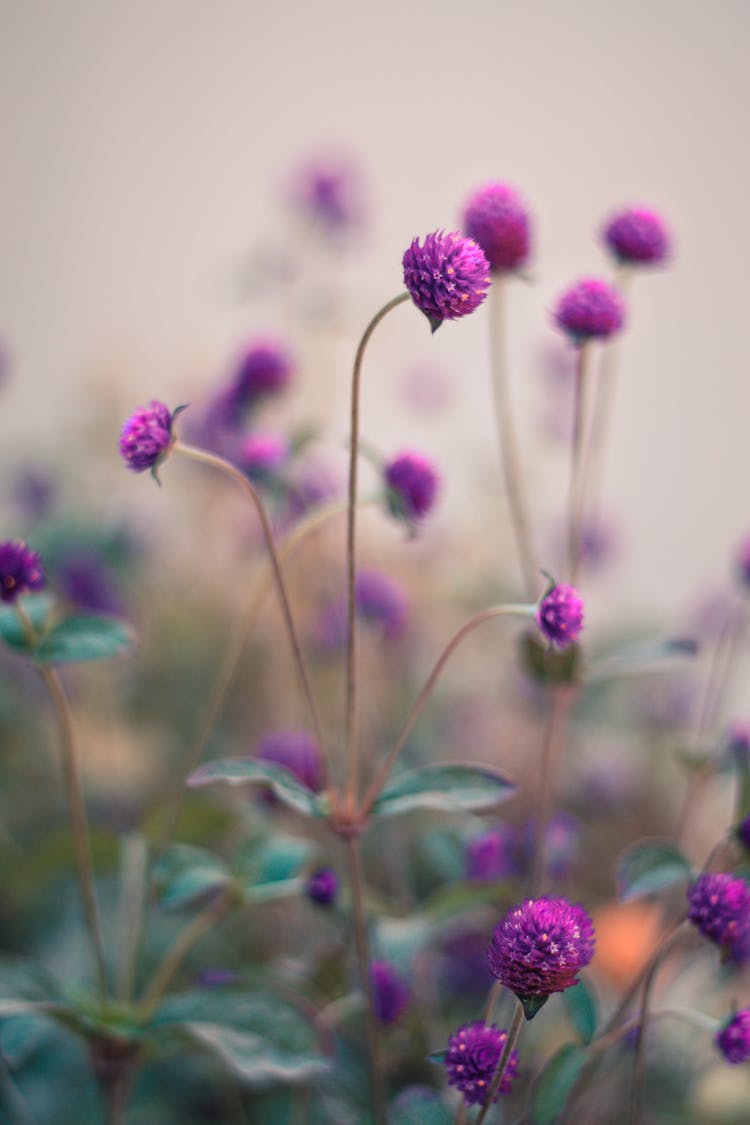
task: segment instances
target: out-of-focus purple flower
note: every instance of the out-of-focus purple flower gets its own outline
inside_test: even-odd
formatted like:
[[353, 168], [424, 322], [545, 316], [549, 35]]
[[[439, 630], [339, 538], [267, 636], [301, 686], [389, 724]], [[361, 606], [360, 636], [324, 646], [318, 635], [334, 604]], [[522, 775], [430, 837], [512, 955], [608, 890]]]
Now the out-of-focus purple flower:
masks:
[[403, 1013], [411, 1001], [411, 992], [407, 983], [390, 962], [380, 960], [371, 963], [371, 979], [374, 992], [376, 1018], [383, 1024], [388, 1025], [395, 1023]]
[[241, 442], [236, 458], [237, 465], [255, 483], [265, 483], [277, 476], [287, 463], [289, 456], [289, 444], [281, 434], [258, 432], [250, 435]]
[[312, 872], [306, 883], [306, 892], [308, 897], [317, 904], [327, 906], [332, 904], [336, 899], [339, 888], [339, 881], [338, 876], [334, 869], [329, 867], [325, 867]]
[[[405, 630], [408, 618], [408, 599], [403, 587], [395, 580], [382, 572], [370, 568], [358, 572], [355, 579], [355, 603], [358, 617], [372, 628], [381, 632], [384, 639], [394, 641], [400, 639]], [[333, 650], [345, 644], [347, 635], [347, 607], [345, 598], [339, 598], [323, 607], [319, 614], [314, 630], [315, 645], [324, 650]]]
[[318, 157], [307, 162], [296, 171], [290, 193], [292, 205], [311, 221], [322, 228], [328, 234], [339, 236], [355, 229], [362, 224], [364, 214], [363, 195], [361, 176], [353, 162], [334, 157]]
[[[467, 1105], [485, 1105], [495, 1072], [507, 1040], [507, 1032], [480, 1020], [461, 1026], [450, 1038], [444, 1063], [447, 1073], [448, 1083], [462, 1093]], [[518, 1052], [514, 1049], [509, 1055], [497, 1094], [492, 1101], [497, 1101], [499, 1095], [509, 1093], [518, 1071]]]
[[738, 575], [741, 582], [746, 588], [750, 589], [750, 535], [740, 544], [736, 558], [736, 566]]
[[727, 873], [717, 873], [703, 872], [688, 890], [689, 918], [704, 937], [718, 945], [729, 958], [740, 963], [744, 958], [745, 948], [750, 927], [750, 889], [744, 880]]
[[495, 881], [519, 874], [517, 850], [518, 841], [515, 830], [509, 825], [500, 823], [497, 827], [473, 837], [467, 842], [465, 857], [467, 878], [476, 881]]
[[411, 523], [419, 522], [427, 517], [433, 508], [437, 497], [440, 482], [438, 473], [430, 460], [416, 452], [403, 452], [387, 463], [384, 470], [389, 510], [397, 518], [404, 519]]
[[54, 507], [56, 490], [52, 475], [30, 466], [17, 475], [11, 486], [11, 496], [13, 504], [20, 515], [33, 521], [41, 520], [48, 516]]
[[732, 1064], [742, 1063], [750, 1059], [750, 1008], [745, 1008], [735, 1013], [722, 1027], [714, 1039], [717, 1047], [727, 1061]]
[[473, 930], [462, 930], [447, 938], [442, 944], [441, 949], [442, 961], [439, 978], [442, 986], [463, 1002], [470, 1002], [474, 1000], [478, 1003], [485, 998], [492, 981], [486, 957], [486, 933]]
[[122, 601], [118, 594], [111, 574], [101, 556], [90, 548], [82, 546], [66, 552], [58, 561], [55, 571], [55, 584], [73, 606], [80, 610], [116, 614], [122, 611]]
[[[568, 876], [579, 855], [580, 847], [580, 824], [575, 818], [564, 812], [558, 811], [551, 818], [546, 830], [544, 847], [547, 875], [556, 880], [562, 879]], [[525, 827], [520, 844], [526, 867], [530, 867], [533, 860], [533, 853], [536, 837], [536, 825], [533, 817]]]
[[578, 591], [570, 585], [554, 585], [540, 601], [536, 616], [538, 627], [546, 639], [557, 648], [564, 649], [576, 641], [582, 630], [584, 618], [584, 605]]
[[513, 907], [495, 929], [487, 954], [492, 974], [521, 999], [529, 1019], [529, 1001], [532, 1015], [542, 1001], [551, 994], [562, 991], [578, 983], [577, 973], [591, 961], [594, 951], [594, 932], [592, 920], [584, 908], [562, 897], [545, 897], [529, 899]]
[[40, 556], [21, 540], [0, 542], [0, 600], [6, 603], [15, 602], [20, 595], [42, 589], [47, 584]]
[[257, 758], [262, 761], [276, 764], [284, 768], [300, 782], [316, 793], [320, 790], [322, 782], [322, 766], [319, 748], [313, 736], [303, 729], [284, 729], [266, 732], [260, 739], [257, 746]]
[[197, 987], [209, 989], [218, 988], [238, 983], [242, 978], [238, 973], [219, 967], [202, 969], [196, 976], [195, 982]]
[[464, 232], [481, 247], [493, 271], [506, 272], [517, 270], [526, 263], [530, 250], [530, 223], [528, 210], [517, 191], [509, 185], [499, 182], [491, 182], [480, 187], [472, 194], [465, 207], [463, 221]]
[[579, 281], [566, 290], [559, 299], [554, 312], [554, 323], [578, 345], [593, 339], [606, 339], [618, 332], [623, 326], [625, 318], [625, 302], [617, 290], [610, 284], [600, 279], [587, 278]]
[[663, 219], [656, 213], [644, 207], [631, 207], [612, 216], [605, 225], [603, 232], [604, 242], [609, 250], [620, 263], [628, 265], [661, 265], [668, 257], [670, 250], [670, 237]]
[[286, 346], [277, 339], [266, 338], [252, 341], [243, 351], [237, 361], [229, 384], [217, 399], [214, 409], [226, 426], [240, 425], [248, 411], [260, 401], [283, 392], [288, 386], [294, 374], [295, 364]]
[[156, 468], [167, 454], [172, 443], [172, 426], [174, 415], [165, 404], [153, 399], [147, 407], [140, 407], [127, 419], [122, 428], [119, 446], [120, 453], [129, 469], [138, 472]]
[[474, 311], [485, 299], [490, 282], [489, 265], [483, 252], [475, 241], [456, 232], [447, 233], [440, 230], [426, 236], [422, 246], [416, 237], [403, 255], [404, 283], [415, 304], [428, 317], [433, 333], [445, 319], [453, 320]]

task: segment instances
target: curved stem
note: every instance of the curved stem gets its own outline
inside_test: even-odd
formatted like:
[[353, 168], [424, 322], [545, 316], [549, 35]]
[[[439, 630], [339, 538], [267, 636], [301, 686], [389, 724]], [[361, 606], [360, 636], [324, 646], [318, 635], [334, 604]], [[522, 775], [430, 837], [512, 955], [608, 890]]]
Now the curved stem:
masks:
[[512, 524], [524, 580], [526, 595], [530, 600], [535, 600], [538, 592], [540, 570], [533, 546], [529, 520], [527, 498], [523, 482], [513, 412], [510, 399], [506, 349], [505, 298], [506, 279], [500, 274], [495, 273], [489, 291], [490, 313], [490, 345], [492, 377], [500, 455]]
[[551, 819], [561, 751], [567, 719], [576, 694], [575, 687], [564, 686], [552, 688], [552, 697], [544, 735], [540, 765], [540, 781], [536, 817], [534, 845], [530, 882], [530, 895], [535, 898], [540, 892], [544, 881], [547, 855], [547, 833]]
[[520, 605], [503, 605], [486, 608], [473, 616], [456, 632], [441, 653], [410, 711], [405, 723], [394, 745], [376, 772], [367, 790], [362, 802], [362, 816], [366, 817], [389, 775], [414, 726], [421, 714], [447, 662], [454, 651], [467, 636], [486, 621], [501, 616], [530, 616], [534, 614], [536, 607], [532, 605], [518, 604]]
[[359, 428], [361, 369], [364, 355], [369, 339], [377, 326], [391, 310], [410, 299], [410, 294], [404, 291], [385, 304], [370, 321], [363, 334], [356, 352], [352, 373], [351, 394], [349, 468], [346, 557], [347, 611], [346, 689], [345, 733], [349, 770], [348, 789], [350, 800], [354, 804], [358, 791], [359, 754], [357, 720], [357, 647], [355, 590], [356, 568], [356, 505], [359, 450]]
[[480, 1113], [476, 1121], [476, 1125], [482, 1125], [493, 1103], [498, 1091], [509, 1059], [518, 1039], [524, 1018], [523, 1004], [517, 1001], [510, 1028], [488, 1092]]
[[580, 561], [583, 514], [585, 494], [586, 440], [586, 422], [591, 344], [587, 342], [578, 346], [575, 382], [574, 414], [571, 447], [571, 460], [567, 512], [568, 558], [568, 571], [571, 582], [575, 584]]
[[281, 567], [271, 524], [264, 505], [257, 491], [247, 477], [226, 460], [204, 450], [176, 441], [173, 447], [174, 452], [182, 454], [194, 460], [211, 466], [234, 480], [253, 502], [261, 524], [281, 604], [284, 620], [298, 673], [323, 761], [324, 771], [324, 787], [327, 783], [328, 758], [307, 670], [291, 610], [286, 584]]

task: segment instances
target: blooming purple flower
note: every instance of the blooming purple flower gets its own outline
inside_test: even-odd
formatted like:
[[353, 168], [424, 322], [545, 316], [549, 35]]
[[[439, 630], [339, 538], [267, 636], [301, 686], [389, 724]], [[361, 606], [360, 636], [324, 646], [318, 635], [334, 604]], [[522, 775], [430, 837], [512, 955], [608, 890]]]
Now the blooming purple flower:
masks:
[[140, 407], [127, 419], [122, 428], [119, 445], [119, 450], [128, 468], [138, 472], [156, 468], [167, 454], [172, 443], [172, 424], [177, 412], [171, 413], [166, 405], [153, 399], [147, 407]]
[[407, 983], [389, 962], [383, 960], [371, 962], [371, 979], [374, 992], [375, 1012], [378, 1020], [385, 1026], [396, 1022], [409, 1004], [411, 999], [411, 993]]
[[469, 199], [464, 210], [463, 225], [466, 234], [477, 242], [482, 249], [493, 271], [506, 272], [518, 269], [527, 261], [530, 249], [530, 227], [528, 210], [516, 190], [509, 185], [499, 182], [490, 182], [477, 189]]
[[306, 892], [309, 898], [317, 904], [327, 906], [333, 903], [338, 893], [339, 881], [337, 873], [331, 867], [323, 867], [310, 874], [306, 884]]
[[554, 585], [540, 601], [536, 616], [538, 626], [544, 636], [550, 643], [558, 648], [563, 649], [574, 643], [582, 631], [584, 616], [584, 607], [582, 599], [574, 587], [567, 585]]
[[321, 759], [317, 742], [307, 731], [300, 729], [283, 729], [268, 732], [261, 737], [257, 747], [257, 756], [258, 760], [275, 764], [284, 768], [302, 784], [315, 792], [320, 790], [322, 779]]
[[491, 973], [522, 1000], [529, 1019], [550, 994], [562, 991], [578, 983], [576, 974], [591, 961], [594, 951], [594, 933], [592, 920], [584, 908], [565, 899], [545, 896], [534, 900], [529, 899], [513, 907], [495, 929], [487, 954]]
[[519, 869], [516, 851], [517, 845], [516, 833], [510, 825], [500, 824], [495, 829], [484, 832], [472, 838], [467, 842], [465, 856], [466, 878], [477, 881], [494, 881], [518, 874]]
[[[466, 1103], [484, 1105], [498, 1064], [507, 1040], [507, 1032], [480, 1020], [461, 1026], [450, 1038], [444, 1064], [447, 1072], [449, 1085], [456, 1087], [463, 1095]], [[497, 1094], [493, 1100], [497, 1101], [498, 1095], [509, 1093], [518, 1071], [518, 1052], [514, 1049], [509, 1055]]]
[[670, 238], [664, 221], [657, 213], [643, 207], [631, 207], [611, 217], [604, 228], [603, 237], [607, 247], [620, 263], [630, 265], [655, 265], [663, 263], [668, 256], [670, 248]]
[[750, 589], [750, 535], [744, 539], [737, 553], [736, 562], [737, 572], [741, 582], [746, 588]]
[[727, 1061], [732, 1064], [738, 1064], [750, 1059], [750, 1008], [746, 1008], [739, 1011], [723, 1025], [715, 1038], [716, 1045]]
[[423, 246], [416, 237], [403, 255], [404, 283], [417, 307], [426, 315], [434, 332], [445, 319], [456, 319], [473, 311], [485, 300], [490, 282], [489, 265], [483, 252], [475, 241], [456, 232], [447, 233], [439, 230], [425, 236]]
[[278, 474], [288, 460], [289, 454], [289, 446], [284, 436], [271, 433], [262, 433], [258, 432], [250, 435], [243, 440], [239, 448], [236, 459], [238, 465], [253, 482], [260, 483], [266, 482]]
[[623, 327], [625, 316], [625, 303], [618, 291], [607, 282], [593, 278], [587, 278], [577, 282], [562, 294], [555, 309], [554, 323], [578, 345], [592, 339], [607, 339]]
[[727, 873], [715, 873], [703, 872], [688, 890], [689, 911], [688, 916], [704, 937], [718, 945], [732, 959], [741, 963], [745, 958], [745, 948], [750, 930], [750, 889], [744, 880]]
[[414, 523], [426, 518], [434, 506], [439, 488], [439, 477], [437, 471], [428, 459], [415, 452], [406, 452], [397, 456], [386, 465], [384, 473], [388, 492], [388, 506], [392, 515]]
[[45, 586], [46, 580], [40, 556], [23, 541], [16, 540], [0, 543], [0, 600], [7, 603], [15, 602], [18, 597], [30, 591], [38, 591]]

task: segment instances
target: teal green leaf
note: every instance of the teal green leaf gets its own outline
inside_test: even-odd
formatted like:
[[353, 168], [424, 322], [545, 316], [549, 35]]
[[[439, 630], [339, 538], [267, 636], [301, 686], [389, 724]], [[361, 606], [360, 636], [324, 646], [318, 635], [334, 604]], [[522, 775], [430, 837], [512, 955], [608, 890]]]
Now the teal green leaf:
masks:
[[35, 649], [33, 655], [36, 662], [46, 664], [74, 663], [100, 660], [115, 657], [131, 651], [135, 644], [135, 634], [128, 623], [118, 619], [92, 616], [75, 616], [66, 618], [50, 630]]
[[[388, 1116], [389, 1125], [452, 1125], [455, 1115], [448, 1111], [437, 1092], [424, 1087], [414, 1087], [405, 1091], [391, 1104]], [[431, 1055], [429, 1059], [434, 1059], [436, 1055]], [[445, 1052], [436, 1052], [435, 1054], [445, 1054]]]
[[585, 676], [586, 682], [591, 683], [618, 678], [625, 675], [642, 674], [671, 669], [695, 657], [698, 652], [698, 644], [692, 638], [677, 637], [664, 640], [644, 640], [630, 643], [601, 657], [591, 663]]
[[232, 785], [247, 785], [252, 784], [270, 787], [281, 802], [303, 815], [317, 817], [324, 816], [323, 800], [301, 783], [288, 771], [277, 765], [249, 759], [223, 759], [207, 763], [191, 774], [187, 780], [187, 785], [195, 788], [220, 783]]
[[164, 909], [180, 909], [202, 900], [230, 882], [230, 874], [222, 859], [203, 847], [181, 844], [170, 847], [160, 859], [154, 870], [154, 881], [159, 892], [159, 900]]
[[516, 786], [503, 775], [487, 767], [457, 764], [445, 764], [428, 766], [402, 774], [387, 786], [374, 802], [372, 810], [373, 815], [384, 816], [396, 815], [420, 808], [447, 811], [458, 811], [488, 809], [496, 806], [513, 794]]
[[559, 1049], [548, 1062], [536, 1083], [531, 1103], [531, 1120], [534, 1125], [552, 1125], [563, 1120], [567, 1100], [588, 1058], [588, 1053], [585, 1047], [569, 1043]]
[[221, 1025], [195, 1022], [185, 1024], [183, 1029], [190, 1038], [211, 1050], [238, 1077], [250, 1085], [260, 1087], [277, 1083], [305, 1082], [318, 1075], [330, 1065], [322, 1056], [290, 1050], [276, 1044], [266, 1034], [235, 1030]]
[[[7, 645], [20, 652], [29, 652], [30, 648], [23, 625], [14, 606], [5, 604], [0, 606], [0, 637]], [[19, 599], [36, 632], [42, 632], [54, 605], [54, 598], [50, 595], [42, 593]]]
[[678, 848], [668, 840], [649, 839], [640, 841], [627, 848], [620, 856], [616, 865], [616, 880], [618, 896], [621, 901], [627, 901], [651, 894], [679, 882], [690, 880], [692, 873], [690, 865]]
[[314, 851], [313, 843], [305, 839], [285, 834], [275, 834], [256, 845], [240, 859], [238, 867], [238, 884], [247, 900], [261, 902], [299, 894], [305, 888], [302, 874]]
[[588, 984], [584, 979], [580, 979], [578, 984], [565, 990], [561, 995], [569, 1017], [576, 1031], [584, 1044], [589, 1044], [595, 1035], [597, 1024], [597, 1006], [595, 994]]

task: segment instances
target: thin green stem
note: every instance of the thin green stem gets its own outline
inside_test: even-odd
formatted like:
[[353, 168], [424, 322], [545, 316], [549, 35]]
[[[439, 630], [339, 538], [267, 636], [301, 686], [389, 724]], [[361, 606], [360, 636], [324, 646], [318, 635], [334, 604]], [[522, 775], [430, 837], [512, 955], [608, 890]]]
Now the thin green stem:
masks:
[[580, 560], [584, 503], [585, 499], [586, 433], [591, 345], [588, 341], [578, 345], [575, 381], [574, 412], [571, 446], [571, 460], [567, 512], [568, 558], [568, 572], [572, 583], [576, 582]]
[[633, 1065], [633, 1079], [631, 1088], [630, 1109], [630, 1125], [638, 1125], [641, 1115], [641, 1109], [643, 1098], [643, 1089], [645, 1073], [645, 1036], [651, 995], [661, 958], [657, 958], [651, 966], [643, 982], [640, 1008], [637, 1026]]
[[357, 640], [355, 590], [356, 574], [356, 540], [357, 480], [359, 453], [360, 390], [362, 362], [367, 345], [375, 329], [389, 312], [411, 298], [406, 290], [390, 300], [375, 315], [366, 327], [356, 351], [352, 374], [351, 392], [349, 466], [346, 555], [347, 620], [345, 737], [349, 767], [348, 790], [351, 805], [356, 802], [359, 785], [359, 749], [358, 726], [357, 671]]
[[511, 1025], [508, 1031], [506, 1040], [484, 1103], [475, 1124], [482, 1125], [492, 1105], [497, 1094], [511, 1054], [517, 1042], [524, 1019], [524, 1011], [521, 1002], [517, 1001]]
[[127, 1003], [131, 998], [137, 951], [142, 927], [147, 878], [148, 854], [146, 843], [141, 835], [133, 833], [124, 838], [121, 843], [121, 890], [117, 921], [118, 943], [115, 977], [115, 994], [120, 1001]]
[[578, 689], [568, 686], [558, 686], [551, 689], [551, 701], [545, 729], [539, 772], [540, 779], [535, 822], [535, 833], [530, 882], [530, 895], [535, 898], [541, 891], [545, 878], [547, 855], [547, 834], [552, 815], [561, 755], [567, 720]]

